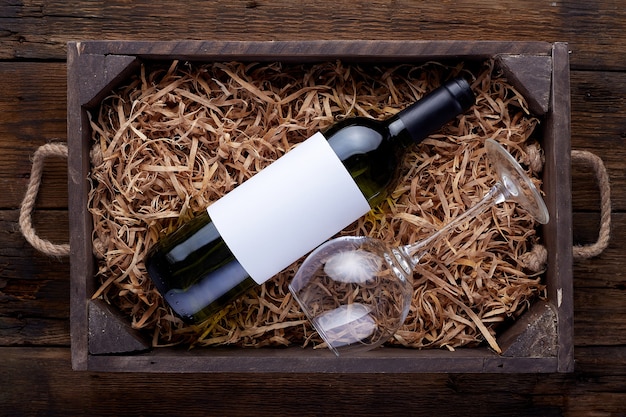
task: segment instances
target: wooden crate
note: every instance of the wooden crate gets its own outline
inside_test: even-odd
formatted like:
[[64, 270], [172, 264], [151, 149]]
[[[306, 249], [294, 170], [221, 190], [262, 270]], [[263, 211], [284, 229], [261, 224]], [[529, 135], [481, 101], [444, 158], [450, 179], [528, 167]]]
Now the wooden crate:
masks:
[[[218, 41], [144, 42], [88, 41], [68, 43], [68, 128], [69, 162], [68, 171], [71, 244], [71, 322], [72, 366], [77, 370], [141, 372], [316, 372], [356, 373], [423, 372], [485, 373], [568, 372], [573, 371], [573, 311], [570, 152], [570, 101], [568, 49], [566, 44], [535, 42], [391, 41], [226, 42]], [[391, 348], [379, 349], [354, 357], [336, 357], [328, 350], [315, 350], [301, 347], [248, 349], [230, 347], [201, 349], [169, 348], [150, 349], [149, 344], [130, 328], [128, 320], [103, 302], [90, 299], [96, 287], [94, 258], [92, 254], [92, 220], [88, 208], [91, 132], [86, 110], [94, 107], [145, 60], [232, 61], [256, 61], [313, 62], [341, 59], [348, 62], [419, 63], [430, 60], [482, 61], [494, 57], [511, 82], [526, 98], [533, 113], [543, 117], [542, 144], [547, 159], [543, 173], [545, 198], [551, 219], [542, 231], [548, 251], [547, 300], [538, 302], [509, 329], [497, 338], [504, 354], [499, 355], [486, 348], [460, 348], [455, 351]]]

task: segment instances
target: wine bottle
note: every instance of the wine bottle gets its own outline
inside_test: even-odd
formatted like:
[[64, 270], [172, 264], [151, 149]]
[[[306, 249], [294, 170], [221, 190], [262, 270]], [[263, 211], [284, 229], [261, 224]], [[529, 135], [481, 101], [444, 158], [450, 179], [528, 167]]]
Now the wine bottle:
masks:
[[209, 317], [246, 291], [264, 282], [366, 213], [384, 199], [393, 190], [404, 151], [409, 145], [419, 142], [473, 105], [476, 98], [466, 80], [457, 77], [385, 121], [358, 117], [345, 119], [333, 125], [323, 133], [316, 133], [261, 171], [209, 206], [207, 210], [162, 239], [151, 249], [146, 260], [146, 268], [155, 285], [174, 312], [187, 322], [197, 323]]

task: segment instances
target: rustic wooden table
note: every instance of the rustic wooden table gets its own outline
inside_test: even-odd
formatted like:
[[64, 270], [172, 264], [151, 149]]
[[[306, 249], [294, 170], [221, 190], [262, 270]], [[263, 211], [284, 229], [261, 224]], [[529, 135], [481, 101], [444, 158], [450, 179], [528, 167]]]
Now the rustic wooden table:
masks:
[[[429, 2], [407, 0], [287, 2], [272, 0], [238, 0], [230, 2], [189, 0], [178, 2], [158, 0], [90, 2], [0, 0], [0, 287], [0, 415], [346, 415], [399, 414], [420, 415], [617, 415], [626, 415], [626, 264], [619, 249], [626, 238], [626, 55], [626, 11], [622, 0], [490, 1]], [[477, 375], [473, 374], [270, 374], [134, 374], [75, 372], [70, 366], [69, 298], [69, 261], [41, 255], [25, 241], [18, 227], [19, 206], [29, 179], [32, 152], [52, 139], [66, 139], [66, 41], [90, 39], [163, 40], [189, 39], [250, 40], [359, 39], [399, 39], [532, 40], [568, 42], [571, 50], [572, 148], [594, 152], [606, 163], [612, 187], [612, 233], [609, 247], [598, 257], [574, 260], [575, 345], [575, 372], [570, 374]], [[46, 165], [34, 223], [41, 236], [56, 241], [68, 241], [67, 166], [61, 158]], [[573, 167], [574, 243], [594, 242], [600, 221], [598, 192], [588, 168]]]

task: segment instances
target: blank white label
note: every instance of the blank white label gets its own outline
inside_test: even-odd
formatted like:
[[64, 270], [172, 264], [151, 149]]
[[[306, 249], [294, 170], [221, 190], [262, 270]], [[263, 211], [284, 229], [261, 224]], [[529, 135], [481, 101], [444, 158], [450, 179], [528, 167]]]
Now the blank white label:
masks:
[[211, 205], [207, 210], [218, 231], [234, 255], [251, 277], [260, 284], [273, 276], [369, 211], [370, 206], [351, 176], [321, 133], [317, 133]]

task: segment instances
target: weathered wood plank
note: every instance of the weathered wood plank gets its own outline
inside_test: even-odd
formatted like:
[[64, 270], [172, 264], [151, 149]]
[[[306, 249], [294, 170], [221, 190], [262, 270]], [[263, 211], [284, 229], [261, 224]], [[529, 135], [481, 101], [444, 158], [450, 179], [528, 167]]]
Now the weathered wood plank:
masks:
[[626, 344], [626, 307], [623, 301], [626, 295], [626, 291], [622, 289], [595, 289], [591, 290], [579, 289], [574, 294], [575, 309], [574, 320], [574, 340], [576, 347], [583, 346], [617, 346]]
[[[626, 73], [575, 71], [571, 73], [572, 119], [572, 149], [588, 150], [598, 155], [603, 161], [608, 171], [611, 183], [611, 197], [614, 211], [626, 211], [626, 170], [623, 165], [626, 158]], [[599, 196], [594, 176], [587, 167], [575, 165], [573, 169], [573, 200], [574, 210], [599, 210]]]
[[620, 0], [590, 2], [582, 0], [545, 2], [534, 0], [521, 3], [514, 0], [495, 2], [488, 0], [450, 3], [422, 2], [418, 6], [409, 0], [392, 1], [386, 0], [369, 1], [355, 0], [340, 3], [330, 0], [317, 1], [314, 6], [299, 2], [241, 0], [229, 3], [197, 0], [186, 2], [184, 7], [172, 7], [171, 3], [162, 0], [129, 2], [120, 0], [97, 3], [89, 2], [75, 3], [56, 0], [45, 2], [33, 1], [3, 5], [0, 13], [4, 18], [0, 27], [0, 59], [65, 59], [66, 41], [86, 39], [151, 40], [176, 39], [255, 40], [298, 39], [407, 39], [516, 40], [569, 41], [573, 51], [572, 64], [575, 68], [625, 69], [626, 53], [622, 47], [626, 40], [623, 24], [626, 13]]
[[0, 315], [0, 346], [63, 346], [70, 347], [69, 326], [69, 319], [63, 319], [30, 318], [18, 317], [7, 317]]
[[[601, 346], [622, 345], [626, 344], [626, 281], [623, 263], [623, 243], [626, 239], [626, 215], [622, 213], [613, 213], [612, 220], [611, 240], [606, 250], [597, 257], [589, 259], [575, 259], [574, 264], [574, 334], [576, 346]], [[582, 244], [594, 242], [597, 236], [599, 220], [599, 215], [595, 213], [574, 213], [574, 239]]]
[[[0, 384], [0, 400], [5, 411], [9, 410], [18, 415], [60, 415], [67, 416], [96, 414], [104, 416], [151, 415], [236, 415], [310, 415], [329, 412], [334, 415], [380, 415], [382, 410], [389, 415], [407, 414], [407, 409], [421, 415], [468, 416], [467, 408], [458, 404], [470, 405], [472, 416], [591, 415], [595, 412], [618, 413], [622, 410], [626, 395], [623, 391], [623, 379], [626, 375], [626, 359], [623, 348], [580, 348], [577, 352], [578, 369], [575, 374], [525, 375], [432, 374], [416, 376], [409, 374], [381, 375], [325, 375], [271, 374], [261, 375], [215, 374], [208, 381], [205, 375], [184, 374], [123, 374], [121, 383], [120, 374], [72, 372], [69, 365], [69, 348], [0, 348], [2, 360]], [[193, 400], [206, 397], [208, 391], [212, 397], [210, 402]], [[159, 400], [155, 402], [152, 388], [157, 389]], [[289, 392], [277, 399], [275, 392]], [[346, 400], [328, 403], [330, 398]], [[80, 395], [76, 395], [76, 387], [81, 387]], [[593, 401], [594, 394], [602, 401]], [[23, 396], [28, 392], [28, 402]]]
[[[23, 317], [30, 318], [34, 317], [66, 319], [69, 317], [69, 282], [46, 279], [41, 279], [25, 280], [0, 278], [0, 314], [5, 316], [17, 318]], [[42, 272], [46, 268], [37, 268]]]
[[[0, 189], [3, 193], [0, 197], [0, 208], [15, 208], [21, 203], [29, 179], [31, 167], [30, 158], [37, 148], [54, 138], [64, 141], [66, 137], [66, 76], [65, 63], [14, 63], [0, 62], [0, 139]], [[46, 162], [38, 203], [40, 207], [53, 208], [67, 208], [67, 166], [65, 161], [53, 158]]]
[[[67, 319], [69, 315], [69, 260], [52, 258], [39, 253], [26, 242], [19, 229], [18, 220], [19, 213], [15, 211], [0, 210], [0, 316], [15, 317], [38, 317]], [[34, 214], [34, 226], [41, 236], [55, 242], [66, 242], [68, 235], [68, 211], [41, 211]]]

